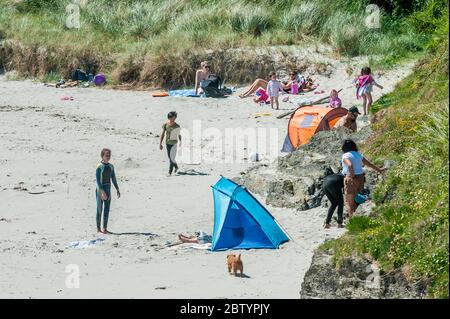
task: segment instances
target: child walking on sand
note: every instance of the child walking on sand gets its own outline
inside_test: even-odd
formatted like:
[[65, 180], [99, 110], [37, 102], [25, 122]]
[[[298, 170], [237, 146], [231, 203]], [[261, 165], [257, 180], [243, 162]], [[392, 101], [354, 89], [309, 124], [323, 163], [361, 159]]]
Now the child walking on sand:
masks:
[[279, 95], [279, 92], [284, 90], [283, 89], [282, 85], [277, 79], [276, 72], [272, 72], [270, 76], [271, 80], [268, 83], [267, 88], [266, 90], [270, 98], [271, 109], [272, 108], [273, 109], [275, 103], [277, 111], [279, 108], [279, 103], [278, 99]]
[[178, 166], [175, 160], [176, 155], [177, 151], [178, 140], [181, 144], [180, 126], [175, 122], [178, 114], [174, 111], [168, 113], [168, 122], [162, 125], [163, 130], [160, 141], [160, 149], [163, 150], [163, 141], [166, 136], [166, 144], [167, 152], [169, 159], [170, 163], [169, 168], [169, 176], [171, 176], [173, 171], [176, 173], [178, 170]]
[[[115, 174], [114, 166], [109, 162], [111, 157], [111, 150], [104, 148], [101, 152], [102, 162], [97, 166], [96, 173], [96, 183], [97, 185], [96, 190], [97, 212], [96, 217], [97, 231], [106, 234], [111, 234], [107, 229], [108, 220], [111, 201], [111, 180], [117, 192], [117, 197], [120, 198], [120, 193]], [[103, 230], [101, 230], [101, 220], [102, 210], [103, 212]]]
[[362, 97], [363, 101], [363, 111], [365, 117], [368, 113], [373, 101], [371, 93], [373, 85], [374, 85], [382, 89], [384, 88], [374, 80], [372, 76], [370, 67], [363, 67], [361, 70], [361, 75], [356, 79], [357, 93], [357, 97], [358, 99]]

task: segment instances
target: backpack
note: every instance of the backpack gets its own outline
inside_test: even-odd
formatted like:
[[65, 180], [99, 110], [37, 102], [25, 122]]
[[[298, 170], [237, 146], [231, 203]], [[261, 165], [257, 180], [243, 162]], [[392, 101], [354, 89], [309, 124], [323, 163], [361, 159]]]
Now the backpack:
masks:
[[200, 86], [204, 92], [207, 98], [208, 97], [223, 97], [224, 93], [220, 90], [221, 82], [221, 78], [213, 74], [210, 74], [207, 79], [203, 80], [200, 82]]
[[72, 80], [77, 81], [88, 81], [89, 79], [88, 75], [83, 71], [79, 69], [76, 69], [72, 74]]

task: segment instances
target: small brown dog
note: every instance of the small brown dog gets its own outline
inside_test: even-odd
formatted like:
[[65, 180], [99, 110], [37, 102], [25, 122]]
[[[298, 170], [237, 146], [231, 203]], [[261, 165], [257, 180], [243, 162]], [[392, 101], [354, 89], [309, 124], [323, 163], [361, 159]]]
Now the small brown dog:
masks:
[[238, 270], [240, 273], [240, 277], [243, 277], [243, 263], [241, 259], [241, 254], [236, 255], [232, 254], [228, 254], [230, 255], [227, 255], [227, 262], [228, 270], [229, 274], [234, 274], [236, 277]]

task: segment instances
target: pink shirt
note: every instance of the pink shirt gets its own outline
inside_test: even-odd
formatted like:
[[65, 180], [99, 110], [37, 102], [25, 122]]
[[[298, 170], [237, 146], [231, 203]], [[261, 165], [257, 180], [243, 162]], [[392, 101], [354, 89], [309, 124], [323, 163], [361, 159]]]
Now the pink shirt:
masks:
[[358, 78], [359, 86], [361, 87], [367, 84], [370, 84], [374, 81], [371, 75], [363, 75]]
[[335, 108], [340, 107], [342, 106], [342, 102], [340, 98], [338, 97], [333, 97], [331, 98], [330, 99], [330, 107]]

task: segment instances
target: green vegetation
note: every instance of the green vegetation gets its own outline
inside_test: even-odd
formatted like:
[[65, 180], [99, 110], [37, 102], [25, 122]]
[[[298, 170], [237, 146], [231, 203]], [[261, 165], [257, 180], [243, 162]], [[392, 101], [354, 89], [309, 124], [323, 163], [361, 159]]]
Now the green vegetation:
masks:
[[[373, 126], [374, 134], [363, 149], [366, 154], [380, 163], [386, 159], [395, 160], [396, 164], [376, 188], [374, 199], [377, 205], [373, 217], [354, 217], [347, 226], [349, 232], [339, 240], [329, 242], [325, 245], [334, 249], [337, 263], [353, 253], [368, 253], [378, 260], [385, 271], [405, 267], [411, 269], [411, 280], [427, 282], [429, 298], [448, 298], [449, 246], [448, 212], [449, 208], [448, 107], [448, 5], [446, 0], [376, 1], [381, 7], [381, 29], [367, 29], [364, 24], [368, 1], [338, 0], [287, 0], [283, 1], [269, 0], [148, 0], [87, 0], [87, 6], [81, 9], [81, 29], [69, 29], [65, 26], [67, 1], [53, 0], [0, 0], [0, 40], [6, 39], [0, 49], [0, 67], [17, 70], [20, 75], [54, 79], [68, 75], [75, 68], [108, 72], [114, 82], [158, 86], [172, 86], [192, 84], [195, 69], [203, 59], [210, 59], [215, 70], [230, 82], [248, 82], [258, 76], [264, 76], [273, 69], [274, 61], [249, 48], [286, 45], [309, 45], [320, 42], [331, 46], [341, 56], [369, 55], [373, 64], [389, 66], [410, 55], [425, 51], [427, 55], [416, 68], [415, 72], [401, 83], [395, 90], [378, 101], [372, 109], [381, 118]], [[286, 59], [286, 68], [298, 62]]]
[[[389, 66], [400, 59], [422, 50], [428, 41], [442, 12], [448, 6], [445, 0], [415, 0], [405, 7], [403, 1], [378, 1], [381, 7], [380, 29], [365, 27], [367, 0], [361, 1], [343, 0], [289, 0], [285, 1], [267, 0], [167, 0], [127, 0], [123, 1], [101, 0], [86, 0], [87, 5], [80, 9], [80, 29], [69, 29], [65, 26], [68, 14], [65, 10], [70, 1], [44, 0], [0, 0], [0, 38], [10, 39], [0, 55], [0, 63], [11, 69], [16, 69], [21, 75], [42, 77], [51, 72], [67, 76], [74, 67], [104, 71], [111, 74], [116, 83], [125, 82], [159, 86], [168, 84], [177, 85], [193, 83], [193, 69], [205, 58], [212, 60], [213, 67], [231, 82], [242, 82], [258, 76], [265, 76], [274, 66], [274, 61], [269, 58], [261, 62], [261, 57], [254, 51], [230, 53], [228, 49], [322, 43], [329, 44], [339, 56], [371, 55], [373, 62], [381, 66]], [[297, 61], [288, 60], [285, 67], [291, 65]]]
[[374, 134], [364, 147], [364, 151], [368, 156], [381, 162], [388, 159], [398, 162], [389, 172], [383, 182], [377, 185], [374, 195], [374, 200], [376, 204], [375, 217], [356, 217], [350, 220], [347, 227], [350, 231], [340, 239], [326, 244], [334, 249], [337, 263], [356, 252], [362, 254], [368, 253], [380, 262], [385, 271], [400, 268], [410, 269], [412, 281], [422, 281], [428, 285], [428, 298], [448, 298], [449, 263], [449, 116], [448, 91], [449, 87], [448, 58], [448, 16], [444, 16], [439, 22], [439, 27], [428, 46], [427, 57], [421, 61], [412, 75], [407, 78], [391, 93], [380, 99], [374, 106], [373, 111], [385, 114], [373, 126]]

